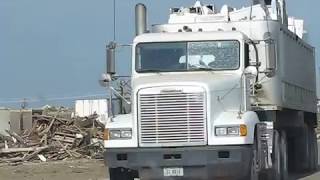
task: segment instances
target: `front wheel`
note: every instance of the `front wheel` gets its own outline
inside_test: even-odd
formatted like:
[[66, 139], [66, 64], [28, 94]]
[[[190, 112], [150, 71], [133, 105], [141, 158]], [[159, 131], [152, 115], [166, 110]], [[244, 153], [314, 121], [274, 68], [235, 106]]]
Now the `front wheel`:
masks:
[[268, 179], [268, 174], [265, 172], [260, 170], [259, 166], [258, 151], [259, 151], [258, 147], [258, 143], [256, 137], [254, 143], [252, 146], [252, 155], [250, 167], [249, 177], [244, 179], [247, 180], [264, 180]]
[[257, 156], [257, 149], [256, 144], [254, 144], [252, 150], [252, 157], [250, 171], [250, 180], [259, 180], [259, 170]]

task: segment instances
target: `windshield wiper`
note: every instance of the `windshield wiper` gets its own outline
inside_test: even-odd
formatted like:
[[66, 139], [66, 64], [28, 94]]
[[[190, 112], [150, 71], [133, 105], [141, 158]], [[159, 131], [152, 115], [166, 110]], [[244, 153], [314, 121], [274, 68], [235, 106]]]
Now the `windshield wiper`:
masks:
[[145, 69], [141, 70], [136, 71], [140, 73], [147, 72], [152, 72], [159, 73], [160, 71], [159, 70], [151, 69]]
[[189, 70], [196, 71], [209, 71], [216, 70], [214, 68], [206, 67], [196, 67], [198, 68], [191, 69]]

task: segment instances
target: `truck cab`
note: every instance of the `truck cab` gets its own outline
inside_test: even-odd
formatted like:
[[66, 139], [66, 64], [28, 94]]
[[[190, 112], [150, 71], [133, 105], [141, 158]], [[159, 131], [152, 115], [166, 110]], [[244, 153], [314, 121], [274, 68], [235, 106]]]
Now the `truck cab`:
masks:
[[[241, 32], [189, 32], [187, 33], [170, 33], [164, 34], [158, 33], [141, 35], [135, 39], [135, 54], [133, 74], [133, 91], [137, 94], [136, 105], [133, 115], [136, 119], [137, 124], [133, 125], [139, 128], [140, 136], [138, 141], [140, 146], [150, 147], [151, 146], [162, 147], [191, 146], [224, 144], [237, 144], [239, 140], [245, 143], [253, 143], [248, 136], [240, 136], [240, 125], [244, 128], [252, 128], [256, 122], [246, 125], [244, 119], [240, 118], [243, 112], [247, 111], [249, 107], [247, 102], [242, 99], [249, 99], [243, 91], [243, 80], [246, 75], [243, 74], [246, 64], [246, 59], [245, 44], [246, 38]], [[224, 128], [229, 128], [234, 133], [239, 135], [238, 138], [225, 138], [218, 133], [224, 133]], [[160, 119], [153, 119], [155, 115]], [[225, 122], [226, 115], [229, 120]], [[249, 120], [257, 120], [257, 118], [253, 118]], [[225, 127], [219, 129], [220, 126]]]

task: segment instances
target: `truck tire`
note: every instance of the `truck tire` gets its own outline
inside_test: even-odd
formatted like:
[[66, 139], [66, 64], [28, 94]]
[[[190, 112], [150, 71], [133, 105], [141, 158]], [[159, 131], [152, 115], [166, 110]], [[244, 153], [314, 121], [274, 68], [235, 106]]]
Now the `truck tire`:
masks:
[[302, 164], [302, 166], [299, 166], [299, 170], [302, 171], [308, 171], [308, 172], [316, 170], [317, 167], [318, 155], [317, 139], [316, 138], [315, 129], [311, 126], [307, 124], [306, 123], [303, 129], [303, 134], [298, 144], [302, 150], [300, 154], [299, 155], [303, 158], [304, 162], [302, 163], [297, 162], [298, 164]]
[[110, 180], [134, 180], [134, 178], [138, 178], [138, 174], [137, 171], [132, 170], [124, 168], [109, 168], [109, 174]]
[[312, 127], [310, 127], [308, 132], [309, 136], [308, 138], [309, 140], [309, 152], [310, 156], [309, 165], [309, 170], [312, 171], [316, 170], [318, 165], [318, 151], [317, 140], [315, 132], [315, 129]]
[[302, 172], [304, 173], [308, 171], [312, 171], [316, 169], [317, 167], [318, 155], [317, 138], [316, 140], [315, 130], [312, 126], [305, 123], [304, 125], [296, 129], [296, 135], [292, 141], [291, 142], [291, 150], [293, 150], [291, 156], [291, 168], [296, 172]]
[[316, 129], [312, 129], [314, 130], [313, 136], [314, 150], [315, 157], [314, 155], [315, 158], [314, 159], [315, 166], [314, 168], [315, 172], [318, 168], [319, 164], [318, 159], [319, 161], [319, 158], [318, 149], [319, 151], [318, 147], [317, 134], [315, 130]]
[[281, 140], [280, 133], [276, 130], [274, 130], [273, 137], [273, 143], [272, 160], [272, 180], [281, 180], [281, 146]]
[[[262, 171], [259, 169], [258, 158], [258, 143], [256, 138], [255, 138], [254, 142], [254, 144], [252, 146], [252, 157], [250, 167], [250, 171], [248, 177], [247, 177], [243, 180], [268, 180], [268, 172], [264, 171]], [[256, 132], [255, 135], [255, 136], [256, 137]]]
[[280, 138], [280, 143], [281, 159], [281, 180], [287, 180], [288, 178], [288, 149], [287, 136], [285, 131], [281, 131]]
[[252, 156], [250, 169], [249, 176], [251, 178], [247, 178], [245, 179], [252, 180], [259, 180], [259, 174], [258, 163], [257, 165], [258, 161], [257, 156], [258, 156], [257, 143], [255, 138], [255, 142], [252, 147]]
[[319, 152], [318, 145], [317, 134], [315, 130], [315, 129], [312, 130], [314, 131], [313, 135], [314, 151], [315, 156], [314, 161], [315, 165], [314, 170], [317, 170], [319, 165], [318, 159], [319, 161], [319, 157], [318, 150]]
[[299, 127], [298, 135], [295, 139], [294, 148], [295, 149], [294, 153], [295, 162], [294, 160], [295, 171], [300, 172], [310, 171], [310, 158], [311, 160], [310, 153], [310, 146], [309, 129], [307, 124], [304, 124], [300, 129]]

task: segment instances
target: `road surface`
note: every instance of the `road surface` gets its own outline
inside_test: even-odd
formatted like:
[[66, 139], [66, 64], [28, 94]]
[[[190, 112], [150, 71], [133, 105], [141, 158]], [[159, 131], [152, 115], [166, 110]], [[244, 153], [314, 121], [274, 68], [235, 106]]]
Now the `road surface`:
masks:
[[[106, 177], [108, 176], [107, 169], [104, 165], [103, 161], [87, 160], [78, 160], [76, 161], [63, 161], [43, 163], [29, 163], [23, 164], [16, 166], [9, 166], [6, 164], [0, 164], [0, 179], [3, 180], [66, 180], [72, 179], [81, 180], [110, 180]], [[290, 175], [290, 180], [320, 180], [320, 168], [318, 172], [306, 174], [300, 174]], [[320, 149], [320, 140], [318, 143], [319, 151]], [[320, 150], [319, 153], [319, 161], [320, 163]]]

